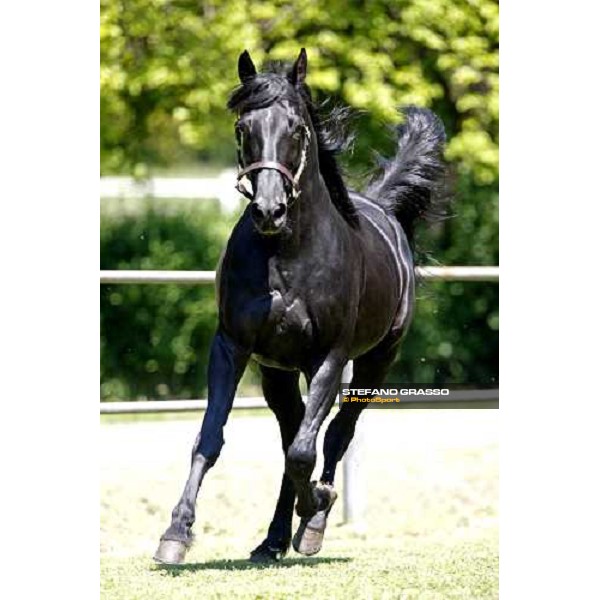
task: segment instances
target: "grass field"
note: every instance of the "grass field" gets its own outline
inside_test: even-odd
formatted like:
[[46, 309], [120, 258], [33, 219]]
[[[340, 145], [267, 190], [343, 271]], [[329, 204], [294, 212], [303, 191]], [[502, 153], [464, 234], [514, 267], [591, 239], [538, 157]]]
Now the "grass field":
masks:
[[[291, 552], [280, 565], [265, 567], [247, 563], [248, 552], [264, 538], [276, 498], [283, 464], [275, 419], [262, 412], [231, 417], [226, 432], [227, 442], [217, 465], [207, 476], [198, 501], [195, 542], [184, 566], [167, 568], [154, 565], [151, 557], [187, 475], [189, 451], [200, 419], [152, 420], [101, 423], [101, 598], [107, 599], [260, 598], [419, 598], [498, 598], [498, 544], [497, 517], [498, 479], [497, 410], [367, 410], [361, 425], [366, 446], [363, 458], [368, 476], [368, 505], [364, 531], [343, 525], [341, 496], [332, 512], [322, 552], [314, 558], [301, 557]], [[341, 476], [336, 488], [343, 489]]]

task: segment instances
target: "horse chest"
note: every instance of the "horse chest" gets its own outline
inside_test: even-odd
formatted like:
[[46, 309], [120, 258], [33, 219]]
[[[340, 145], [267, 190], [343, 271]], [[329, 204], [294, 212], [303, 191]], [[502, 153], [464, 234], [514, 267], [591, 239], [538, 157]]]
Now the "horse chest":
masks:
[[305, 305], [301, 298], [286, 299], [282, 293], [276, 290], [271, 292], [271, 306], [267, 317], [256, 339], [255, 352], [255, 358], [260, 362], [268, 365], [295, 368], [302, 364], [306, 353], [311, 344], [313, 333], [313, 325]]
[[304, 336], [310, 337], [312, 333], [312, 325], [304, 302], [298, 296], [287, 301], [280, 291], [275, 290], [271, 293], [272, 301], [271, 308], [265, 324], [268, 335], [285, 336], [290, 336], [296, 338], [300, 338]]

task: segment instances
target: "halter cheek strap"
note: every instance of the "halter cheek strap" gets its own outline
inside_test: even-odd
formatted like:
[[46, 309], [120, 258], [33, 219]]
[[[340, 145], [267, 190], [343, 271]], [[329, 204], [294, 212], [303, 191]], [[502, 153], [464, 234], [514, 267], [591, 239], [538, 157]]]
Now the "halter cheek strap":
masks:
[[253, 195], [245, 186], [241, 180], [250, 173], [257, 170], [266, 169], [271, 169], [280, 172], [289, 182], [292, 188], [292, 197], [294, 200], [298, 198], [300, 193], [299, 181], [307, 162], [308, 148], [310, 140], [310, 129], [305, 127], [305, 134], [303, 147], [300, 162], [295, 174], [283, 164], [277, 161], [257, 161], [243, 168], [238, 172], [236, 189], [249, 199], [253, 199]]

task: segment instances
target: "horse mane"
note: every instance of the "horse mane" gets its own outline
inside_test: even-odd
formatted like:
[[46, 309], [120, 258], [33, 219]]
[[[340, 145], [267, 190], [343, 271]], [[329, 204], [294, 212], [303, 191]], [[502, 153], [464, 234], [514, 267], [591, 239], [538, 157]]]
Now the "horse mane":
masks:
[[336, 157], [351, 145], [355, 136], [348, 131], [348, 124], [351, 114], [349, 107], [332, 107], [329, 111], [327, 100], [318, 106], [313, 100], [310, 88], [305, 83], [297, 89], [287, 77], [289, 67], [280, 62], [270, 62], [265, 71], [256, 75], [234, 89], [226, 106], [233, 111], [245, 111], [268, 107], [277, 102], [284, 100], [297, 104], [303, 103], [307, 110], [317, 138], [319, 169], [334, 205], [343, 218], [352, 226], [358, 226], [358, 218], [356, 209], [349, 197], [348, 190], [343, 179], [342, 172]]

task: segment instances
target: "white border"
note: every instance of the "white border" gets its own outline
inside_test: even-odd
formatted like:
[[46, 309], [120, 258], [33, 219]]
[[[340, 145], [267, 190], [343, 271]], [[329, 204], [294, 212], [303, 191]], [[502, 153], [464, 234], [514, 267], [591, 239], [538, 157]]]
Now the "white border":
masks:
[[595, 259], [597, 255], [600, 156], [598, 150], [598, 33], [592, 3], [504, 2], [501, 11], [501, 261], [503, 279], [500, 290], [502, 319], [501, 346], [502, 399], [501, 404], [501, 597], [509, 599], [554, 598], [589, 598], [598, 596], [597, 572], [599, 527], [598, 442], [600, 394], [594, 379], [598, 372], [598, 294], [595, 290]]
[[[99, 589], [98, 553], [99, 543], [98, 523], [97, 412], [99, 350], [98, 251], [99, 99], [98, 6], [94, 3], [72, 1], [57, 3], [10, 3], [3, 5], [0, 17], [0, 45], [2, 88], [0, 95], [0, 129], [2, 189], [0, 228], [0, 255], [2, 259], [2, 304], [0, 330], [2, 345], [2, 431], [0, 438], [3, 476], [1, 561], [5, 568], [0, 583], [2, 597], [39, 597], [82, 598], [96, 597]], [[61, 410], [52, 408], [56, 400]]]

